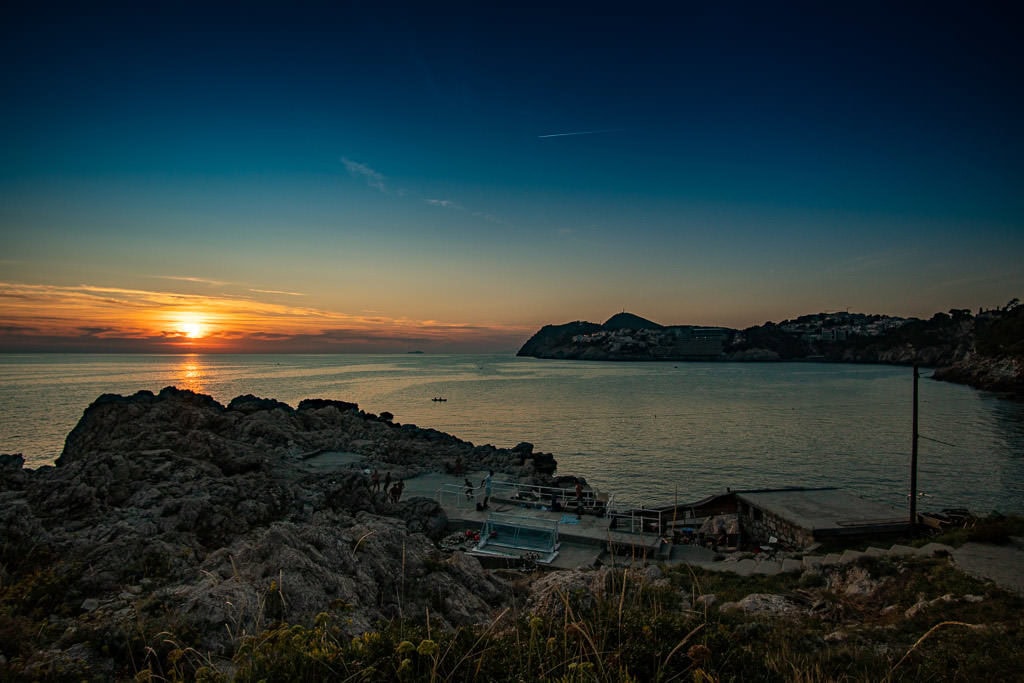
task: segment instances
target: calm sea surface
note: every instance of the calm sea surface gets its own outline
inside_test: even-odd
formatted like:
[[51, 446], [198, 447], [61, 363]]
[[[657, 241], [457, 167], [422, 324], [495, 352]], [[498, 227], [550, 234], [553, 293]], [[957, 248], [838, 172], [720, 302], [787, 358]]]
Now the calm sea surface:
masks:
[[[912, 376], [910, 368], [819, 364], [610, 363], [535, 360], [500, 355], [458, 356], [410, 355], [253, 356], [47, 355], [0, 355], [0, 452], [24, 454], [29, 467], [53, 463], [86, 406], [103, 393], [131, 394], [144, 388], [155, 392], [169, 385], [209, 394], [224, 404], [241, 393], [276, 398], [294, 406], [305, 397], [352, 400], [369, 412], [391, 411], [396, 421], [437, 428], [476, 443], [510, 447], [523, 440], [557, 456], [560, 473], [584, 475], [594, 486], [614, 492], [618, 499], [646, 503], [693, 500], [729, 487], [840, 486], [855, 494], [902, 507], [907, 500], [911, 438]], [[968, 388], [922, 378], [920, 385], [920, 509], [967, 506], [976, 511], [1024, 512], [1024, 404]], [[439, 394], [449, 398], [444, 404], [429, 400]]]

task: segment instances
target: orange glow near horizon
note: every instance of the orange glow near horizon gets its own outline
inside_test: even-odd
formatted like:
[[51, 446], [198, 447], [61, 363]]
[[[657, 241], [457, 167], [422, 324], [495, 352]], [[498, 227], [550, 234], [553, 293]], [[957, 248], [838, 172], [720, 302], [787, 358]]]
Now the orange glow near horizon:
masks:
[[85, 350], [124, 350], [162, 352], [293, 352], [314, 353], [423, 350], [514, 349], [536, 330], [506, 325], [417, 320], [376, 315], [355, 315], [307, 306], [296, 306], [243, 295], [207, 296], [174, 292], [83, 285], [73, 286], [41, 285], [0, 282], [0, 349]]

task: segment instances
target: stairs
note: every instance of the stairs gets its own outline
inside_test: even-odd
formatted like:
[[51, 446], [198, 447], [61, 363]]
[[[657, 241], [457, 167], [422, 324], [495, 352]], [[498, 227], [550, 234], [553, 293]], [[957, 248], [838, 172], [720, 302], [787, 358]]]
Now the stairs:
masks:
[[942, 553], [953, 553], [953, 548], [945, 544], [930, 543], [920, 548], [896, 544], [887, 549], [875, 547], [870, 547], [865, 551], [846, 550], [841, 553], [831, 553], [824, 555], [804, 555], [801, 559], [785, 558], [781, 560], [771, 559], [749, 558], [736, 561], [696, 562], [692, 564], [709, 570], [732, 572], [742, 576], [759, 575], [776, 575], [782, 573], [796, 573], [804, 571], [818, 571], [822, 568], [853, 563], [863, 557], [903, 557], [914, 556], [929, 557]]

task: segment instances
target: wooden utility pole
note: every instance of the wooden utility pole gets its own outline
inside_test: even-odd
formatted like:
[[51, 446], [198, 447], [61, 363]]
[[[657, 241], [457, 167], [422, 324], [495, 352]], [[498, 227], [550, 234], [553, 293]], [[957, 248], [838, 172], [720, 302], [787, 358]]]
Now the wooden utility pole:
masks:
[[912, 529], [916, 527], [917, 523], [917, 476], [918, 442], [919, 438], [918, 429], [918, 381], [919, 377], [918, 364], [915, 362], [913, 366], [913, 399], [912, 422], [912, 445], [911, 462], [910, 495], [910, 517], [909, 521]]

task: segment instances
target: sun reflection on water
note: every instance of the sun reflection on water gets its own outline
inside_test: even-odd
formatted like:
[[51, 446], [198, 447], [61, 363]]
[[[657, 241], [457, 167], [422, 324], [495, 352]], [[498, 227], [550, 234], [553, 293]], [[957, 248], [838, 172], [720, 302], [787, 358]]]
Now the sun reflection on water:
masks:
[[176, 386], [180, 389], [186, 389], [198, 393], [203, 391], [208, 370], [197, 355], [190, 355], [182, 358], [181, 362], [175, 370], [176, 382]]

